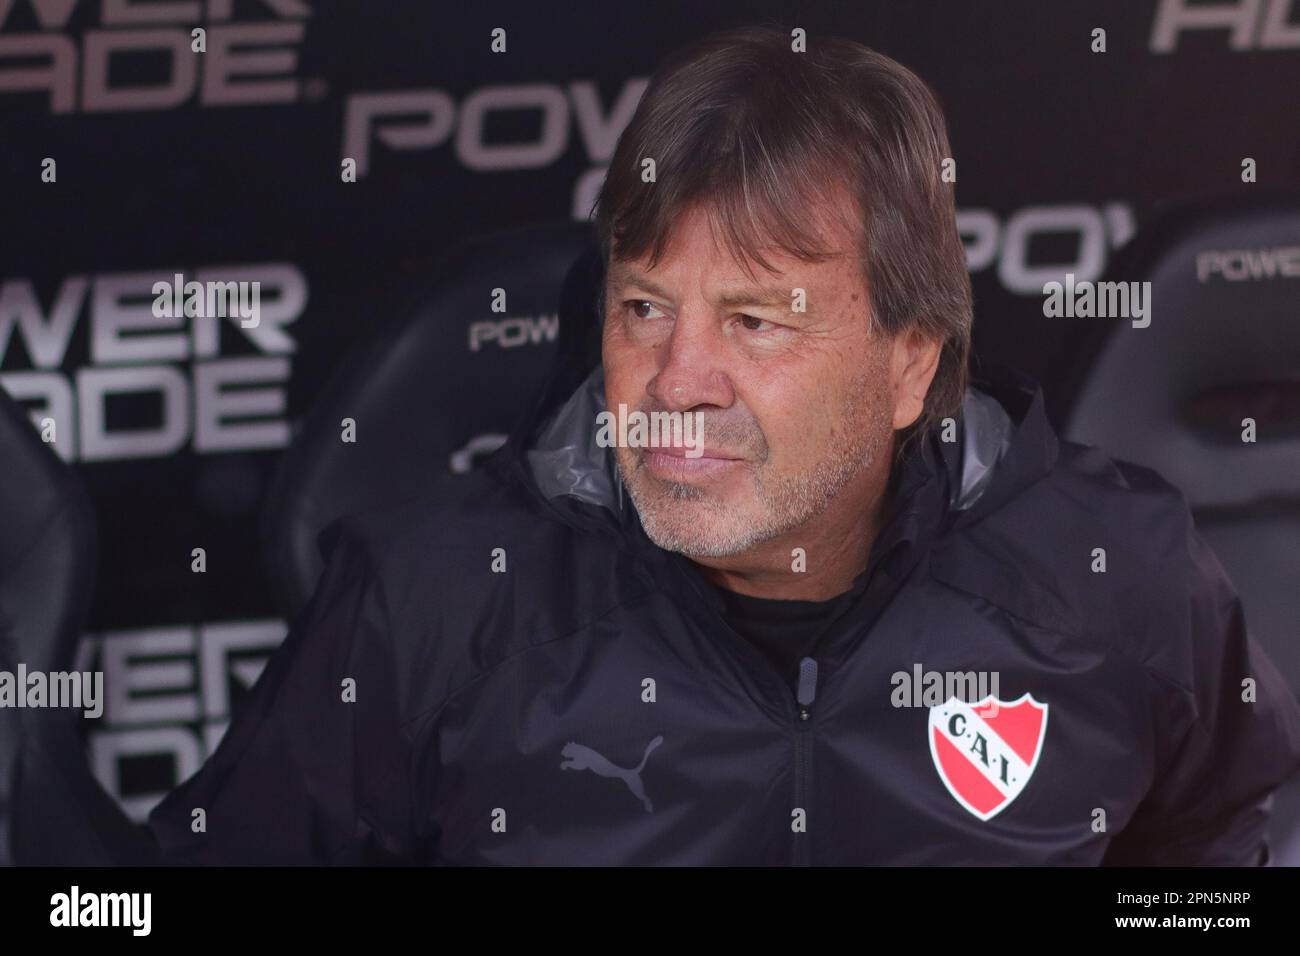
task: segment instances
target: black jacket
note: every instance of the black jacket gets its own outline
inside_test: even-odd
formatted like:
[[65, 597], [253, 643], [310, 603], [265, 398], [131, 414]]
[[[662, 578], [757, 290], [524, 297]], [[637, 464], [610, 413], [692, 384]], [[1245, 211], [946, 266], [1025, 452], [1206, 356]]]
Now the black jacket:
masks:
[[[599, 367], [574, 390], [570, 379], [477, 473], [445, 479], [420, 501], [338, 521], [321, 536], [328, 563], [319, 587], [210, 761], [155, 809], [149, 824], [170, 862], [500, 864], [1251, 864], [1263, 859], [1268, 793], [1300, 767], [1300, 713], [1290, 689], [1246, 632], [1240, 603], [1216, 559], [1196, 533], [1183, 497], [1153, 472], [1056, 439], [1035, 386], [1010, 373], [994, 373], [966, 395], [958, 442], [922, 442], [902, 464], [891, 521], [874, 542], [862, 594], [795, 674], [785, 674], [725, 624], [713, 594], [683, 558], [650, 543], [592, 426], [604, 400]], [[899, 675], [997, 673], [999, 709], [954, 699], [912, 698]], [[1254, 702], [1242, 701], [1244, 679], [1255, 680]], [[1105, 549], [1106, 571], [1093, 571], [1096, 548]]]

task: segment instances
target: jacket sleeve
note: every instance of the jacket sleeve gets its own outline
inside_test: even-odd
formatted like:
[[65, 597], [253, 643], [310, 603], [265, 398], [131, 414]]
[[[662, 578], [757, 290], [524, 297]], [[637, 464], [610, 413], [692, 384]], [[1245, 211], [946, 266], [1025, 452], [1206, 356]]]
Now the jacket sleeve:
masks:
[[151, 813], [148, 824], [160, 848], [163, 864], [354, 864], [403, 862], [411, 847], [407, 749], [400, 724], [386, 596], [362, 538], [341, 518], [319, 536], [327, 564], [312, 599], [295, 620], [211, 757], [197, 773], [168, 795]]
[[1156, 700], [1159, 767], [1148, 794], [1127, 826], [1113, 841], [1103, 862], [1108, 865], [1221, 865], [1248, 866], [1268, 864], [1271, 854], [1266, 835], [1274, 790], [1300, 772], [1300, 708], [1289, 685], [1247, 630], [1242, 603], [1210, 548], [1193, 528], [1187, 514], [1186, 549], [1178, 566], [1191, 568], [1172, 589], [1176, 599], [1158, 624], [1168, 629], [1171, 666], [1165, 669], [1163, 697]]

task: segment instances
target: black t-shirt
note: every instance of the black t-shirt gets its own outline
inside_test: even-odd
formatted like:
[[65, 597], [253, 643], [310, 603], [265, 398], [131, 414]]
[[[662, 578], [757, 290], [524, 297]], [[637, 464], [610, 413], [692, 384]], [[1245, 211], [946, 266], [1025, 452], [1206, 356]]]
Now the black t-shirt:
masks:
[[850, 604], [865, 582], [863, 574], [848, 591], [824, 601], [785, 600], [753, 597], [710, 584], [722, 599], [724, 617], [730, 626], [766, 654], [783, 676], [792, 682], [797, 678], [800, 659], [811, 655], [818, 640]]

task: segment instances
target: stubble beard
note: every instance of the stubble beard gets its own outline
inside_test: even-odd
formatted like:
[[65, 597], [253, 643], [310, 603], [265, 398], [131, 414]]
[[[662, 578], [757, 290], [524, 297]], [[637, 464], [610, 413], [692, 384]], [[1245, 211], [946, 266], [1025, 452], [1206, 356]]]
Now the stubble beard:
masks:
[[[771, 475], [766, 443], [758, 436], [763, 453], [740, 466], [751, 470], [753, 494], [741, 501], [721, 496], [706, 485], [660, 479], [644, 471], [644, 459], [636, 449], [617, 448], [618, 469], [649, 539], [661, 548], [693, 557], [724, 557], [736, 555], [796, 529], [822, 514], [854, 477], [876, 465], [889, 451], [892, 434], [892, 418], [877, 369], [863, 374], [848, 391], [849, 402], [835, 428], [837, 439], [830, 442], [824, 457], [808, 469], [794, 474]], [[710, 440], [729, 448], [724, 435], [710, 433]]]

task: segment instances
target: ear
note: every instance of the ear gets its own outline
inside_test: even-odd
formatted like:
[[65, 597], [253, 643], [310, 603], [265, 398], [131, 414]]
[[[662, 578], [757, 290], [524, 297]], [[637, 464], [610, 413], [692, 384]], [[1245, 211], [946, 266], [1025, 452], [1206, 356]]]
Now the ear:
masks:
[[936, 372], [942, 349], [942, 341], [925, 337], [914, 327], [897, 334], [894, 340], [891, 362], [891, 379], [894, 403], [893, 427], [896, 431], [910, 426], [921, 416], [928, 391]]

